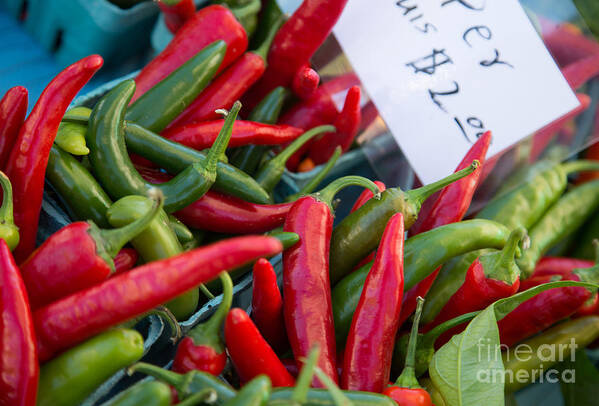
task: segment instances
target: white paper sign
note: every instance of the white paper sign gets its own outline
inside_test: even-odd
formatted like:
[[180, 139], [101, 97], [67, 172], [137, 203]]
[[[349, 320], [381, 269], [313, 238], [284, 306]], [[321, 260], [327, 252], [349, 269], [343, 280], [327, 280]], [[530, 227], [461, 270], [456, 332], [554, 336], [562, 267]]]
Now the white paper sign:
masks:
[[579, 103], [517, 0], [350, 0], [334, 30], [336, 36], [362, 82], [410, 163], [423, 182], [429, 183], [451, 173], [478, 136], [487, 130], [493, 131], [493, 141], [489, 152], [490, 156], [502, 150], [577, 107]]

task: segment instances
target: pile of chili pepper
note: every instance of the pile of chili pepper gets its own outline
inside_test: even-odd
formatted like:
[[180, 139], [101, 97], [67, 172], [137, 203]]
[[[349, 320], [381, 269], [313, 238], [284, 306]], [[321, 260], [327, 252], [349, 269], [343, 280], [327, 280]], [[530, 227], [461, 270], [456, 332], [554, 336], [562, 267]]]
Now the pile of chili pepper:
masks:
[[[286, 404], [438, 406], [452, 402], [436, 384], [430, 361], [459, 335], [469, 333], [469, 323], [493, 306], [532, 290], [535, 294], [495, 318], [507, 374], [542, 368], [540, 357], [521, 363], [509, 359], [517, 345], [560, 345], [573, 338], [582, 349], [599, 338], [599, 156], [594, 146], [580, 159], [556, 163], [549, 152], [553, 140], [567, 132], [570, 120], [591, 105], [589, 96], [580, 93], [581, 107], [541, 129], [531, 139], [530, 164], [507, 180], [488, 202], [471, 203], [496, 161], [487, 156], [493, 135], [482, 133], [452, 173], [439, 181], [408, 191], [352, 174], [321, 184], [372, 117], [373, 103], [362, 104], [360, 82], [352, 72], [322, 82], [310, 59], [330, 33], [348, 0], [304, 0], [292, 16], [284, 16], [274, 0], [221, 0], [197, 9], [192, 0], [160, 0], [158, 4], [174, 39], [132, 79], [122, 81], [86, 105], [70, 107], [75, 96], [102, 65], [102, 58], [94, 54], [69, 66], [51, 81], [27, 116], [27, 90], [17, 85], [0, 100], [0, 384], [0, 405], [79, 405], [118, 371], [152, 376], [111, 397], [104, 405], [247, 405]], [[599, 49], [567, 31], [563, 36], [545, 35], [569, 84], [576, 90], [599, 73]], [[173, 337], [171, 369], [138, 361], [153, 359], [143, 335], [147, 316], [158, 317]], [[72, 221], [35, 246], [45, 184], [51, 185]], [[318, 168], [301, 190], [286, 197], [279, 186], [288, 171]], [[363, 188], [349, 215], [334, 222], [337, 192], [355, 186]], [[252, 273], [251, 306], [241, 309], [235, 283]], [[503, 385], [500, 392], [517, 390], [529, 383]]]

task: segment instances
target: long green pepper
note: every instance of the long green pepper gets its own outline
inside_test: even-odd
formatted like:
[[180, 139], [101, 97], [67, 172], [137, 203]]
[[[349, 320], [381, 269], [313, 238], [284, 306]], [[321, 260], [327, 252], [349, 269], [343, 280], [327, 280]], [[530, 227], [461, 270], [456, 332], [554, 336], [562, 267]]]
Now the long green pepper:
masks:
[[167, 406], [171, 405], [171, 391], [169, 386], [159, 381], [142, 381], [132, 386], [108, 401], [101, 404], [101, 406], [137, 406], [141, 405], [146, 406]]
[[233, 124], [241, 106], [238, 101], [226, 118], [218, 138], [213, 145], [205, 161], [201, 163], [193, 163], [168, 182], [157, 185], [152, 184], [144, 180], [134, 167], [129, 157], [125, 144], [123, 128], [125, 109], [135, 90], [135, 81], [127, 80], [118, 85], [114, 88], [97, 103], [91, 115], [87, 135], [87, 140], [90, 151], [89, 155], [94, 174], [110, 195], [116, 199], [133, 194], [144, 195], [148, 189], [155, 187], [161, 190], [165, 197], [165, 211], [172, 212], [181, 209], [203, 196], [214, 183], [216, 178], [216, 169], [219, 158], [224, 152], [231, 136]]

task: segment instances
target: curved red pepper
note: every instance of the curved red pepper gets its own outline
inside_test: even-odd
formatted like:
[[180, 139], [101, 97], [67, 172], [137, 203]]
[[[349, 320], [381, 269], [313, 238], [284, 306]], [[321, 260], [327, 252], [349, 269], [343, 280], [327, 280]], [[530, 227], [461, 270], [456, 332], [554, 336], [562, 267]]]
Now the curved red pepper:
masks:
[[334, 133], [324, 134], [313, 142], [310, 148], [309, 156], [316, 165], [326, 162], [332, 155], [336, 146], [341, 146], [343, 152], [346, 152], [350, 147], [356, 135], [357, 135], [361, 120], [360, 96], [361, 92], [359, 86], [353, 86], [347, 93], [342, 111], [338, 115], [333, 125], [337, 128]]
[[227, 273], [222, 273], [220, 277], [223, 288], [223, 296], [222, 301], [218, 308], [208, 321], [195, 326], [179, 344], [173, 362], [173, 371], [181, 373], [186, 373], [194, 370], [203, 371], [211, 374], [217, 376], [222, 372], [225, 366], [227, 358], [224, 345], [220, 337], [220, 331], [226, 316], [230, 309], [232, 303], [233, 293], [233, 284], [231, 278]]
[[136, 85], [136, 91], [129, 104], [134, 103], [139, 97], [179, 67], [203, 48], [217, 40], [224, 40], [227, 46], [226, 53], [219, 68], [219, 72], [227, 67], [247, 49], [248, 41], [246, 31], [229, 9], [219, 5], [211, 5], [200, 10], [180, 28], [165, 49], [147, 64], [141, 71], [135, 79]]
[[553, 56], [561, 66], [565, 66], [590, 55], [599, 54], [599, 44], [580, 33], [575, 32], [564, 24], [556, 25], [544, 21], [545, 29], [543, 29], [543, 41]]
[[591, 267], [595, 264], [591, 261], [572, 258], [558, 257], [543, 257], [537, 264], [531, 278], [547, 275], [566, 275], [570, 273], [575, 269], [580, 268], [587, 268]]
[[0, 239], [0, 308], [2, 316], [0, 320], [0, 372], [0, 404], [4, 405], [25, 406], [34, 406], [36, 402], [39, 368], [33, 322], [24, 283], [21, 278], [19, 270], [5, 241]]
[[114, 264], [112, 259], [125, 244], [146, 228], [159, 212], [162, 206], [162, 199], [156, 205], [142, 217], [122, 228], [102, 230], [90, 222], [75, 222], [64, 227], [45, 240], [43, 244], [34, 251], [25, 262], [20, 265], [21, 273], [31, 300], [31, 306], [33, 310], [78, 291], [91, 287], [105, 280], [114, 270]]
[[21, 86], [17, 86], [8, 90], [0, 101], [0, 169], [4, 170], [7, 161], [22, 124], [26, 116], [28, 103], [28, 93], [27, 89]]
[[277, 238], [262, 236], [249, 236], [233, 238], [189, 251], [174, 257], [149, 263], [108, 279], [93, 287], [73, 294], [48, 305], [34, 312], [33, 316], [38, 342], [39, 357], [41, 361], [49, 359], [56, 353], [72, 346], [108, 328], [145, 313], [155, 307], [166, 302], [187, 291], [213, 279], [224, 270], [233, 269], [260, 257], [270, 256], [282, 251], [282, 244]]
[[561, 71], [563, 75], [573, 90], [577, 89], [584, 85], [586, 82], [599, 74], [599, 53], [597, 54], [588, 56], [580, 60], [571, 63], [565, 66]]
[[274, 40], [268, 56], [268, 66], [265, 73], [251, 90], [248, 98], [243, 104], [251, 108], [268, 93], [278, 86], [289, 87], [295, 75], [310, 59], [327, 37], [340, 16], [348, 0], [304, 0], [299, 7], [283, 25], [277, 33]]
[[132, 248], [122, 248], [113, 260], [115, 269], [115, 274], [125, 272], [133, 268], [137, 261], [139, 256], [136, 250]]
[[[486, 155], [492, 138], [491, 132], [485, 132], [470, 149], [456, 169], [458, 171], [469, 166], [473, 160], [478, 160], [481, 164], [483, 170], [479, 170], [464, 178], [444, 188], [436, 199], [428, 199], [422, 207], [415, 224], [409, 230], [409, 235], [415, 235], [446, 224], [460, 221], [466, 213], [469, 207], [485, 166]], [[404, 296], [400, 318], [400, 326], [413, 313], [416, 307], [416, 300], [418, 296], [425, 297], [435, 280], [440, 270], [440, 266], [430, 275], [407, 292]], [[432, 202], [427, 204], [428, 200]]]
[[366, 279], [352, 322], [346, 345], [340, 386], [344, 389], [381, 393], [389, 380], [394, 342], [399, 326], [399, 316], [403, 293], [403, 257], [404, 233], [403, 214], [397, 213], [391, 217], [384, 231], [379, 248], [375, 257], [375, 261]]
[[103, 61], [99, 55], [91, 55], [69, 66], [56, 76], [44, 90], [28, 117], [22, 125], [6, 166], [6, 174], [13, 184], [15, 222], [20, 231], [20, 242], [14, 253], [15, 259], [19, 262], [25, 259], [34, 249], [43, 194], [45, 174], [49, 154], [62, 118], [72, 100], [79, 91], [102, 65]]
[[176, 33], [183, 24], [194, 16], [196, 10], [193, 0], [181, 0], [174, 4], [168, 4], [164, 1], [158, 0], [158, 5], [164, 17], [165, 24], [171, 33]]
[[[233, 126], [233, 131], [228, 146], [229, 148], [250, 145], [281, 145], [292, 141], [302, 134], [305, 130], [287, 125], [273, 125], [258, 123], [250, 121], [236, 120]], [[219, 120], [209, 121], [170, 128], [162, 133], [164, 137], [195, 149], [202, 150], [211, 147], [216, 139], [223, 124], [224, 120]]]
[[[332, 310], [331, 292], [329, 278], [329, 251], [333, 220], [331, 202], [334, 195], [339, 189], [352, 184], [360, 184], [378, 193], [376, 185], [366, 179], [357, 177], [346, 177], [335, 180], [318, 194], [302, 197], [295, 202], [288, 214], [284, 226], [284, 231], [295, 232], [300, 236], [300, 242], [283, 253], [283, 278], [284, 282], [283, 293], [285, 323], [289, 340], [296, 360], [307, 357], [313, 346], [317, 345], [321, 348], [318, 365], [334, 382], [338, 381], [336, 366], [336, 349]], [[320, 381], [316, 380], [312, 383], [316, 386], [323, 385]]]
[[277, 276], [271, 264], [268, 260], [261, 258], [254, 265], [253, 269], [252, 300], [252, 308], [251, 317], [262, 335], [273, 349], [280, 352], [288, 348], [288, 340], [286, 335], [284, 318], [283, 313], [283, 303], [281, 293], [277, 284]]
[[224, 330], [226, 346], [233, 364], [242, 382], [247, 382], [259, 375], [263, 374], [268, 376], [271, 380], [273, 387], [285, 387], [294, 386], [295, 382], [294, 378], [288, 373], [285, 367], [260, 333], [246, 312], [238, 308], [233, 308], [226, 317]]
[[316, 90], [320, 81], [320, 77], [317, 72], [308, 65], [305, 65], [298, 70], [294, 76], [292, 81], [291, 88], [296, 95], [301, 99], [306, 100], [312, 96]]

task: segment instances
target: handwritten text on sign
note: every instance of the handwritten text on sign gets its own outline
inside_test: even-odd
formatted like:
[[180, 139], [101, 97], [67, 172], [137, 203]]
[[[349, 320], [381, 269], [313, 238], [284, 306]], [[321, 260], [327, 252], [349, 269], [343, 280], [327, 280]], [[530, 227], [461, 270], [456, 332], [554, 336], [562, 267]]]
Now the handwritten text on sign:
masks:
[[421, 179], [427, 183], [438, 179], [453, 171], [471, 145], [486, 130], [493, 130], [493, 142], [489, 154], [494, 155], [578, 106], [578, 102], [517, 0], [350, 0], [334, 32], [343, 49], [400, 146]]

